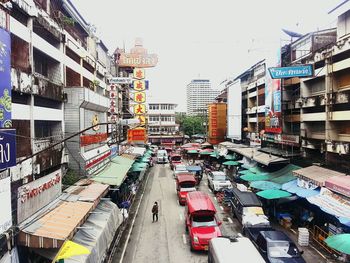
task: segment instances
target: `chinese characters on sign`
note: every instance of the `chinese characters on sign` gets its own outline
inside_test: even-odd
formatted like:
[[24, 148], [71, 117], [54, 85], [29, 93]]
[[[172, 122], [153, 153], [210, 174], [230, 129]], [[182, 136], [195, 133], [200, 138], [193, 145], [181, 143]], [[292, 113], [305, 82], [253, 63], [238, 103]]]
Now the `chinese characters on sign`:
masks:
[[128, 130], [128, 141], [129, 143], [138, 142], [145, 142], [146, 138], [146, 132], [145, 128], [139, 128], [135, 129], [132, 129]]
[[10, 33], [4, 29], [0, 27], [0, 128], [12, 128], [11, 113], [11, 63], [11, 46]]

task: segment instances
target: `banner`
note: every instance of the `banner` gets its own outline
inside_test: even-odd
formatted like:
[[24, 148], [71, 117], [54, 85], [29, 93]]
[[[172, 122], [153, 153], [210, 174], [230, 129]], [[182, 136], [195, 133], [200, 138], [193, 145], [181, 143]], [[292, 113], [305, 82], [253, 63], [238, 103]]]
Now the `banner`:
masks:
[[81, 146], [84, 146], [92, 144], [96, 144], [104, 141], [107, 140], [107, 133], [96, 133], [98, 134], [84, 135], [80, 136], [80, 142]]
[[10, 33], [4, 29], [0, 27], [0, 128], [12, 128], [11, 111], [11, 105], [12, 107], [11, 98], [11, 44]]
[[145, 128], [138, 128], [136, 129], [132, 129], [128, 130], [128, 141], [129, 143], [136, 142], [145, 142], [146, 138], [146, 132]]
[[0, 130], [0, 169], [5, 169], [11, 167], [16, 166], [16, 130], [14, 129], [4, 129]]
[[2, 205], [1, 204], [0, 223], [0, 235], [9, 229], [12, 225], [12, 221], [11, 202], [11, 186], [10, 188], [11, 181], [10, 177], [7, 177], [3, 179], [0, 179], [0, 198]]
[[[281, 109], [281, 79], [272, 79], [270, 74], [268, 70], [266, 70], [265, 79], [265, 103], [266, 107], [265, 114], [265, 131], [269, 133], [282, 133]], [[278, 49], [277, 58], [271, 58], [270, 60], [266, 59], [266, 68], [277, 66], [278, 68], [281, 64], [281, 60], [280, 49]]]

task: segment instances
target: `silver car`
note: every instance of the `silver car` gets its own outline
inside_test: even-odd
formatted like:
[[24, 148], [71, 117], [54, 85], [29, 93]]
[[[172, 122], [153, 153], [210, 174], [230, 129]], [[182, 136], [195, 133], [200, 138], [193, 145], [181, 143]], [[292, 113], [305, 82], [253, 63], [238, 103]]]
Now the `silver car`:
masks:
[[208, 173], [208, 187], [215, 193], [219, 191], [221, 189], [228, 189], [232, 188], [232, 185], [230, 181], [226, 176], [224, 172], [220, 171], [213, 171]]

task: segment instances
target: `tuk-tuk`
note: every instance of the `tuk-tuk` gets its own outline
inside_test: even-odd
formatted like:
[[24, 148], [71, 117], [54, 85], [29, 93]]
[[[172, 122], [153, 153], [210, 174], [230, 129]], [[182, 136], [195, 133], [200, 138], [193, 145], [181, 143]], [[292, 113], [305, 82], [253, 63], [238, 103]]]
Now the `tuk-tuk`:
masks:
[[175, 165], [180, 164], [182, 162], [182, 158], [180, 154], [173, 153], [172, 155], [171, 153], [169, 160], [170, 164], [170, 168], [173, 170]]
[[187, 171], [188, 171], [194, 174], [197, 181], [197, 185], [199, 184], [202, 179], [203, 175], [203, 172], [202, 167], [197, 165], [198, 166], [188, 166], [186, 167]]
[[180, 205], [185, 205], [186, 201], [186, 197], [188, 193], [189, 192], [196, 191], [196, 188], [195, 188], [197, 181], [193, 174], [191, 173], [180, 173], [182, 174], [178, 174], [176, 178], [176, 185], [177, 193]]

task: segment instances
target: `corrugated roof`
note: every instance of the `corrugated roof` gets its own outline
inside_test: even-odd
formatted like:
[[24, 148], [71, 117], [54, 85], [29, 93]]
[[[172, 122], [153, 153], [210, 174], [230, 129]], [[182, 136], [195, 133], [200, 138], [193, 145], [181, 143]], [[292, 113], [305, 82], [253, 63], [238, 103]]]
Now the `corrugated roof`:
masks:
[[259, 163], [263, 164], [267, 166], [272, 163], [284, 163], [288, 162], [288, 159], [283, 158], [275, 156], [271, 154], [268, 154], [258, 151], [258, 148], [255, 148], [250, 147], [246, 148], [232, 148], [231, 150], [255, 161]]
[[63, 244], [64, 240], [72, 238], [77, 229], [77, 227], [83, 224], [88, 216], [90, 211], [94, 208], [94, 203], [76, 201], [78, 202], [68, 202], [64, 201], [59, 204], [51, 211], [47, 213], [42, 217], [22, 229], [19, 235], [18, 241], [21, 245], [34, 248], [58, 248]]
[[311, 166], [293, 171], [293, 175], [300, 178], [311, 182], [318, 186], [325, 186], [325, 181], [331, 177], [336, 176], [345, 176], [345, 174], [321, 167], [313, 165], [314, 166]]
[[104, 184], [99, 183], [92, 181], [88, 181], [84, 180], [85, 184], [82, 182], [77, 182], [76, 185], [71, 186], [64, 191], [66, 193], [78, 196], [78, 200], [81, 201], [94, 202], [98, 202], [100, 198], [104, 196], [108, 192], [109, 186]]

